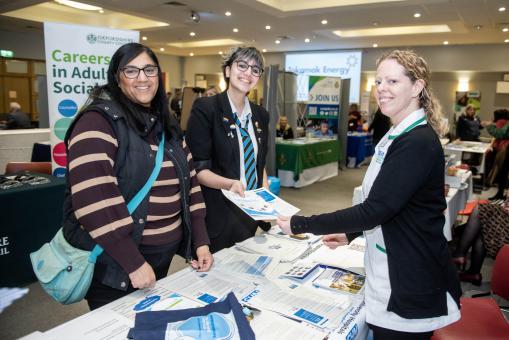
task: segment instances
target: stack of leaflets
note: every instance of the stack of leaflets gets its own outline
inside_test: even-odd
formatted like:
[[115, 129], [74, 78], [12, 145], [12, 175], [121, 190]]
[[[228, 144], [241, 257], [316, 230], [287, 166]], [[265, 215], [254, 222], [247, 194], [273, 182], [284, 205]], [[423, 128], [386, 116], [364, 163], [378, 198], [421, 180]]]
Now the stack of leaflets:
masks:
[[264, 255], [272, 257], [280, 258], [282, 262], [292, 262], [300, 258], [302, 254], [309, 250], [310, 246], [309, 244], [297, 241], [292, 239], [279, 237], [265, 233], [263, 234], [257, 235], [242, 242], [236, 244], [236, 248], [243, 251], [251, 253]]
[[323, 266], [324, 270], [320, 275], [313, 280], [313, 285], [317, 287], [328, 289], [336, 292], [353, 294], [357, 294], [363, 289], [365, 281], [365, 276], [345, 269], [335, 267]]
[[291, 216], [297, 213], [301, 209], [299, 209], [276, 196], [266, 189], [264, 188], [261, 188], [244, 192], [244, 197], [239, 196], [238, 194], [222, 189], [223, 195], [239, 207], [242, 211], [255, 220], [275, 220], [279, 215], [286, 216]]

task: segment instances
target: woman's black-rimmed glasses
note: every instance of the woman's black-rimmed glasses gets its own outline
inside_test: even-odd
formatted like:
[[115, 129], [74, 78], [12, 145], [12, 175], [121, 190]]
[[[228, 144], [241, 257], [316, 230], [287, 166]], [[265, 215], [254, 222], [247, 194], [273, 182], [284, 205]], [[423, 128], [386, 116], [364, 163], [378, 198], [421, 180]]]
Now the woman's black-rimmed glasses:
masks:
[[245, 72], [250, 68], [251, 68], [251, 74], [256, 77], [260, 77], [262, 75], [263, 71], [264, 70], [255, 65], [250, 65], [246, 62], [241, 60], [236, 60], [235, 62], [237, 65], [237, 67], [240, 71]]
[[127, 66], [121, 69], [121, 70], [126, 78], [130, 79], [134, 79], [138, 77], [141, 70], [142, 71], [143, 69], [144, 74], [148, 77], [154, 77], [158, 76], [158, 66], [152, 65], [147, 65], [146, 67], [140, 68], [133, 66]]

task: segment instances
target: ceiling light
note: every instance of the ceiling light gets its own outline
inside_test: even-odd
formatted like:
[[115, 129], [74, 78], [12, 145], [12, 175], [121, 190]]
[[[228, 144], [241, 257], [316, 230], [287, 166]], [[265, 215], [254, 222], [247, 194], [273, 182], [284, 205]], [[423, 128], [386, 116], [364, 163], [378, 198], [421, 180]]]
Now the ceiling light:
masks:
[[372, 48], [377, 48], [378, 46], [377, 42], [376, 44], [375, 42], [372, 46], [374, 47]]
[[239, 31], [238, 28], [233, 28], [233, 32], [237, 33]]
[[142, 38], [143, 41], [146, 41], [147, 39], [146, 35], [145, 37], [144, 35]]
[[198, 23], [200, 20], [200, 16], [197, 12], [191, 11], [190, 16], [190, 18], [193, 22]]
[[189, 52], [189, 56], [192, 56], [190, 57], [194, 56], [194, 54], [192, 51], [190, 54]]
[[479, 31], [480, 29], [481, 31], [482, 26], [483, 25], [475, 25], [474, 28]]
[[387, 27], [369, 28], [363, 29], [341, 30], [333, 31], [334, 34], [338, 36], [347, 38], [352, 37], [382, 36], [396, 35], [419, 34], [439, 33], [450, 32], [451, 30], [448, 25], [417, 25], [413, 26], [405, 26]]
[[448, 45], [450, 43], [447, 41], [443, 41], [444, 46], [445, 45]]
[[505, 39], [504, 42], [505, 43], [509, 43], [509, 39]]
[[413, 18], [420, 18], [421, 16], [421, 14], [417, 12], [416, 13], [415, 12], [413, 16], [415, 17]]
[[221, 55], [224, 53], [221, 51], [219, 51], [218, 54]]
[[226, 16], [230, 16], [233, 14], [229, 11], [226, 11], [225, 14]]
[[166, 50], [164, 48], [160, 48], [160, 51], [163, 52]]
[[325, 19], [323, 19], [321, 22], [322, 25], [325, 25], [329, 22]]
[[509, 30], [509, 28], [508, 27], [504, 27], [502, 30], [502, 32], [508, 32]]
[[101, 14], [105, 13], [104, 12], [104, 10], [100, 9], [99, 12]]
[[266, 30], [270, 30], [271, 28], [271, 26], [270, 25], [266, 25], [265, 28]]
[[189, 34], [190, 36], [194, 36], [197, 34], [194, 32], [190, 32]]
[[102, 10], [102, 8], [97, 6], [94, 6], [78, 2], [74, 1], [66, 0], [55, 0], [57, 3], [81, 10], [94, 11]]
[[379, 25], [379, 22], [375, 21], [371, 23], [373, 24], [372, 25], [376, 27]]
[[500, 12], [503, 12], [507, 9], [505, 7], [501, 7], [497, 10]]
[[279, 40], [275, 40], [276, 45], [277, 44], [280, 44], [281, 41]]
[[309, 43], [310, 41], [310, 39], [309, 38], [305, 38], [304, 42], [305, 40], [305, 43]]
[[268, 51], [266, 49], [262, 49], [263, 54], [264, 53]]

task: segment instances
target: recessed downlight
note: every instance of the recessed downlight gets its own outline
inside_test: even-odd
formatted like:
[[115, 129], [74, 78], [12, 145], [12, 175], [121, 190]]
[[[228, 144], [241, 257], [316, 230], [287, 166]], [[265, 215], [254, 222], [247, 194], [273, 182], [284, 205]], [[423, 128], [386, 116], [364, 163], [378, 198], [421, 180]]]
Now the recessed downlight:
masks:
[[414, 18], [420, 18], [421, 17], [421, 13], [417, 12], [413, 14]]
[[378, 46], [377, 42], [376, 44], [375, 42], [372, 46], [373, 48], [377, 48]]
[[164, 52], [166, 50], [163, 48], [158, 49], [162, 52]]
[[238, 31], [239, 33], [239, 29], [237, 28], [233, 28], [233, 32], [237, 33]]
[[449, 41], [443, 41], [443, 45], [448, 45], [449, 43]]
[[142, 39], [143, 41], [147, 41], [145, 40], [149, 39], [145, 36], [143, 36]]
[[225, 14], [225, 16], [230, 16], [233, 14], [229, 11], [226, 11]]
[[194, 54], [192, 51], [190, 54], [189, 52], [189, 56], [192, 56], [190, 57], [194, 56]]
[[324, 18], [321, 22], [322, 25], [326, 25], [328, 22], [329, 21], [325, 19]]
[[262, 49], [263, 54], [264, 53], [267, 52], [267, 49]]
[[305, 38], [304, 42], [307, 43], [311, 42], [310, 41], [310, 39], [309, 38]]
[[276, 45], [277, 44], [280, 44], [281, 41], [279, 40], [275, 40]]
[[194, 37], [196, 34], [195, 32], [190, 32], [189, 35]]

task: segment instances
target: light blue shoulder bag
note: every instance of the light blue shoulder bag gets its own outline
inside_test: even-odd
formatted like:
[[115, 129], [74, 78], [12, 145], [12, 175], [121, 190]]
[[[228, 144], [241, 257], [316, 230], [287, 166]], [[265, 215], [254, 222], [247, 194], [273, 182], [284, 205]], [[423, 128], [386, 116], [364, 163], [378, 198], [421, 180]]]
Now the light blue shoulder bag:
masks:
[[[69, 244], [64, 237], [62, 227], [50, 242], [45, 244], [37, 251], [30, 254], [31, 261], [33, 269], [43, 289], [57, 301], [63, 304], [71, 304], [82, 300], [86, 294], [90, 286], [93, 276], [95, 263], [97, 258], [104, 250], [98, 244], [90, 251], [78, 249]], [[127, 206], [129, 213], [132, 214], [148, 193], [160, 171], [162, 163], [164, 151], [164, 133], [163, 133], [156, 156], [155, 166], [149, 178], [145, 184], [131, 200]]]

